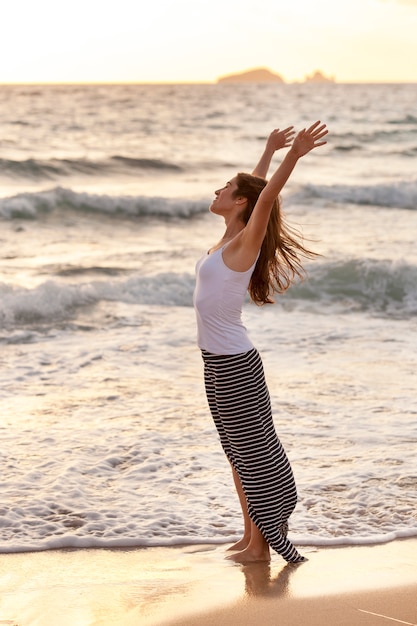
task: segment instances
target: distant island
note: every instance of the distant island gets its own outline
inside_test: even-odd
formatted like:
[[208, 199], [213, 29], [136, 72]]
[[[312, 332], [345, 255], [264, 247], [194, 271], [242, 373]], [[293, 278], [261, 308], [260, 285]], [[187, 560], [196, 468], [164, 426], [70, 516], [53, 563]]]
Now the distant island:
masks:
[[326, 77], [321, 71], [317, 70], [314, 73], [309, 76], [306, 76], [304, 82], [309, 82], [320, 83], [327, 82], [327, 83], [331, 82], [335, 82], [335, 81], [334, 77]]
[[265, 68], [259, 68], [236, 74], [227, 75], [219, 78], [217, 82], [220, 83], [243, 83], [247, 82], [268, 83], [284, 83], [283, 78], [277, 74], [276, 74]]
[[[239, 73], [222, 76], [216, 81], [219, 83], [285, 83], [286, 81], [278, 74], [266, 68], [258, 68]], [[312, 75], [306, 76], [304, 82], [309, 83], [331, 83], [335, 82], [334, 77], [326, 77], [320, 70], [316, 70]]]

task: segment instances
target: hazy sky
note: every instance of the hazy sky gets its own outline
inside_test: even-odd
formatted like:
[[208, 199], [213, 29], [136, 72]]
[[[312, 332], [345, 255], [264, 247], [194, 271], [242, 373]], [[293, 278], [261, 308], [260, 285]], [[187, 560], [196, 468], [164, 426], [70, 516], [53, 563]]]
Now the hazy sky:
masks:
[[417, 82], [417, 0], [149, 0], [73, 0], [64, 3], [57, 0], [8, 0], [2, 8], [2, 33], [0, 39], [0, 82], [213, 82], [221, 75], [266, 66], [289, 82], [300, 80], [317, 69], [341, 82], [369, 81], [376, 82]]

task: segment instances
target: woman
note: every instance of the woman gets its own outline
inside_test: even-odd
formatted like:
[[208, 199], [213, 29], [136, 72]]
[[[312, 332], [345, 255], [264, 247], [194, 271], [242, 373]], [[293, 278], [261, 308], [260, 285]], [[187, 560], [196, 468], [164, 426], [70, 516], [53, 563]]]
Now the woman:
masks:
[[294, 134], [293, 127], [273, 131], [268, 139], [264, 153], [252, 174], [239, 174], [216, 192], [209, 211], [224, 218], [226, 227], [223, 237], [196, 265], [197, 276], [194, 300], [197, 318], [198, 344], [202, 351], [207, 399], [224, 450], [232, 467], [233, 475], [244, 518], [244, 536], [231, 549], [237, 551], [230, 558], [237, 562], [269, 561], [271, 547], [289, 562], [305, 561], [287, 537], [287, 521], [295, 507], [297, 496], [292, 470], [274, 428], [268, 391], [259, 354], [251, 342], [241, 321], [241, 311], [247, 290], [256, 304], [270, 303], [272, 294], [285, 292], [295, 277], [304, 275], [299, 256], [314, 256], [283, 223], [278, 197], [300, 157], [327, 142], [321, 140], [328, 132], [324, 124], [318, 122], [299, 132], [282, 162], [269, 181], [265, 180], [274, 151], [290, 145]]

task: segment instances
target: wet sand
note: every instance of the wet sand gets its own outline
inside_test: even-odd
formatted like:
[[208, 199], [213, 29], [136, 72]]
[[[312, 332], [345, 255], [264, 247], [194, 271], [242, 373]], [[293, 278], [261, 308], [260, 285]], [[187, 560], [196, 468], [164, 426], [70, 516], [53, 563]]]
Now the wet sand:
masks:
[[289, 565], [275, 554], [270, 564], [236, 565], [225, 559], [225, 546], [204, 545], [124, 550], [106, 550], [88, 549], [0, 555], [0, 624], [24, 626], [210, 626], [214, 625], [351, 626], [417, 625], [417, 539], [406, 539], [381, 545], [328, 548], [302, 548], [309, 561], [298, 565]]

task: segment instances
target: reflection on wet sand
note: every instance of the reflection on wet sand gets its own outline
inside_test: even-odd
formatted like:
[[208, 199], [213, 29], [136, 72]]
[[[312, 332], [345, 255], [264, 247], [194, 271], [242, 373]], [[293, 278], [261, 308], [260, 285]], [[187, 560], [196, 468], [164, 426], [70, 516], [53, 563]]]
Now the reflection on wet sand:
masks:
[[245, 580], [245, 595], [252, 597], [288, 597], [291, 595], [290, 580], [292, 576], [298, 568], [305, 563], [288, 563], [275, 575], [272, 574], [270, 563], [263, 562], [246, 564], [241, 567]]

